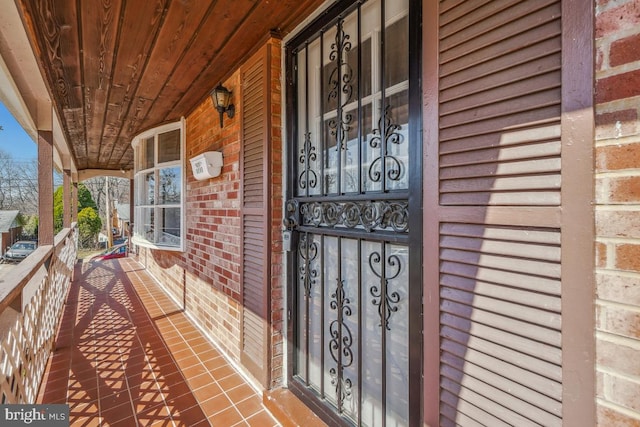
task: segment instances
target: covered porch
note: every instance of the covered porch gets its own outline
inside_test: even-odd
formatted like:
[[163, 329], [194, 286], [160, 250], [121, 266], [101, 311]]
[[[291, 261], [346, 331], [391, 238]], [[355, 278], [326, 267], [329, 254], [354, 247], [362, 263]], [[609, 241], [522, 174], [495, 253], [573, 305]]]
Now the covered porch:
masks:
[[271, 426], [280, 425], [262, 405], [262, 397], [185, 314], [184, 308], [168, 297], [158, 284], [134, 258], [97, 262], [77, 262], [60, 325], [36, 403], [60, 403], [69, 405], [71, 425], [101, 426], [203, 426], [208, 425], [241, 426]]
[[[281, 309], [272, 316], [278, 316], [277, 337], [263, 353], [281, 361], [255, 389], [210, 342], [225, 346], [230, 339], [211, 330], [208, 337], [184, 314], [190, 312], [175, 302], [134, 259], [97, 264], [76, 264], [78, 184], [91, 177], [108, 176], [131, 179], [131, 199], [134, 192], [134, 157], [131, 139], [150, 128], [170, 122], [179, 123], [188, 130], [202, 128], [210, 134], [202, 147], [188, 151], [186, 130], [178, 164], [185, 167], [179, 184], [183, 190], [184, 252], [156, 252], [156, 258], [172, 257], [184, 275], [212, 270], [213, 263], [192, 259], [190, 251], [201, 248], [188, 238], [185, 216], [192, 213], [186, 190], [195, 181], [186, 166], [189, 158], [205, 150], [219, 149], [222, 132], [240, 134], [238, 119], [218, 125], [217, 112], [201, 126], [183, 124], [203, 109], [215, 111], [209, 98], [212, 87], [236, 78], [237, 68], [269, 38], [290, 33], [322, 0], [274, 3], [264, 2], [164, 2], [160, 5], [135, 2], [103, 3], [94, 8], [74, 2], [51, 4], [26, 0], [8, 4], [0, 23], [0, 100], [38, 146], [39, 177], [39, 249], [0, 282], [0, 311], [10, 308], [17, 319], [0, 350], [2, 403], [68, 403], [73, 425], [277, 425], [262, 405], [264, 394], [283, 385]], [[54, 169], [60, 173], [64, 190], [63, 232], [55, 235], [52, 198]], [[220, 282], [202, 277], [207, 286], [205, 302], [218, 290]], [[225, 348], [226, 356], [240, 362], [240, 354]], [[133, 199], [130, 204], [130, 222], [143, 220], [135, 217]], [[243, 303], [237, 292], [229, 294], [234, 303]], [[236, 84], [234, 101], [238, 104], [242, 92]], [[157, 280], [168, 287], [169, 279], [156, 274]], [[232, 156], [228, 156], [228, 172], [234, 169]], [[55, 34], [44, 34], [41, 29], [51, 26]], [[206, 309], [192, 307], [191, 316]], [[30, 307], [31, 295], [36, 295], [37, 303]], [[282, 296], [273, 303], [283, 305]], [[229, 325], [225, 317], [218, 324]]]

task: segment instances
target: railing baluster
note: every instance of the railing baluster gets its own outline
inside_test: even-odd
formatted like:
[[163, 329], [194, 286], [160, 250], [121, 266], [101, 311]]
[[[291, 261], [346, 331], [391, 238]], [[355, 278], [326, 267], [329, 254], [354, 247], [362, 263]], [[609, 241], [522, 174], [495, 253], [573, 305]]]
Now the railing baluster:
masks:
[[[77, 252], [77, 230], [74, 225], [71, 229], [65, 229], [56, 236], [54, 250], [43, 248], [39, 252], [41, 258], [33, 261], [29, 270], [21, 272], [23, 277], [9, 290], [3, 289], [2, 309], [6, 308], [14, 298], [20, 297], [22, 290], [35, 275], [36, 271], [48, 263], [48, 271], [34, 295], [0, 344], [0, 403], [35, 403], [39, 387], [42, 380], [48, 359], [53, 350], [56, 330], [61, 318], [65, 298], [70, 285]], [[28, 258], [22, 263], [28, 263]]]

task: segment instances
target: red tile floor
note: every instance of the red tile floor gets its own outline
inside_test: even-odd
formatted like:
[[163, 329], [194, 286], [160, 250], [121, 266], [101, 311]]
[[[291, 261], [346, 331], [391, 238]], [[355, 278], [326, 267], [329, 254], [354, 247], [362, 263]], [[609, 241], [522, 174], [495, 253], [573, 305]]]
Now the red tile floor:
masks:
[[49, 363], [37, 403], [65, 403], [69, 405], [71, 426], [252, 426], [268, 427], [279, 425], [262, 405], [261, 397], [190, 321], [176, 304], [159, 288], [155, 282], [135, 260], [127, 258], [93, 263], [78, 263], [57, 338], [55, 351]]

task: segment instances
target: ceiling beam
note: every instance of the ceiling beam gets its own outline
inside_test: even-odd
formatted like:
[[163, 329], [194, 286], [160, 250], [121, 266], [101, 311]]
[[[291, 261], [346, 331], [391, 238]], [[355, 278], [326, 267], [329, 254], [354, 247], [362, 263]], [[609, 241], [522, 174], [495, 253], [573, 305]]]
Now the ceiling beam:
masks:
[[85, 169], [78, 172], [78, 180], [81, 182], [94, 177], [106, 176], [120, 178], [133, 179], [133, 170], [124, 171], [126, 170], [115, 170], [93, 169]]

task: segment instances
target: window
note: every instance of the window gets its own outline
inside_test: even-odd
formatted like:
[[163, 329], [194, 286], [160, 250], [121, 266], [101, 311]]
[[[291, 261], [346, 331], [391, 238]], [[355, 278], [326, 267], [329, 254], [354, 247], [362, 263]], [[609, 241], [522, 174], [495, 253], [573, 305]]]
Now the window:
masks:
[[133, 243], [143, 246], [169, 250], [183, 250], [183, 203], [183, 121], [150, 130], [136, 137], [132, 143], [134, 150], [135, 177], [134, 188], [135, 217]]

